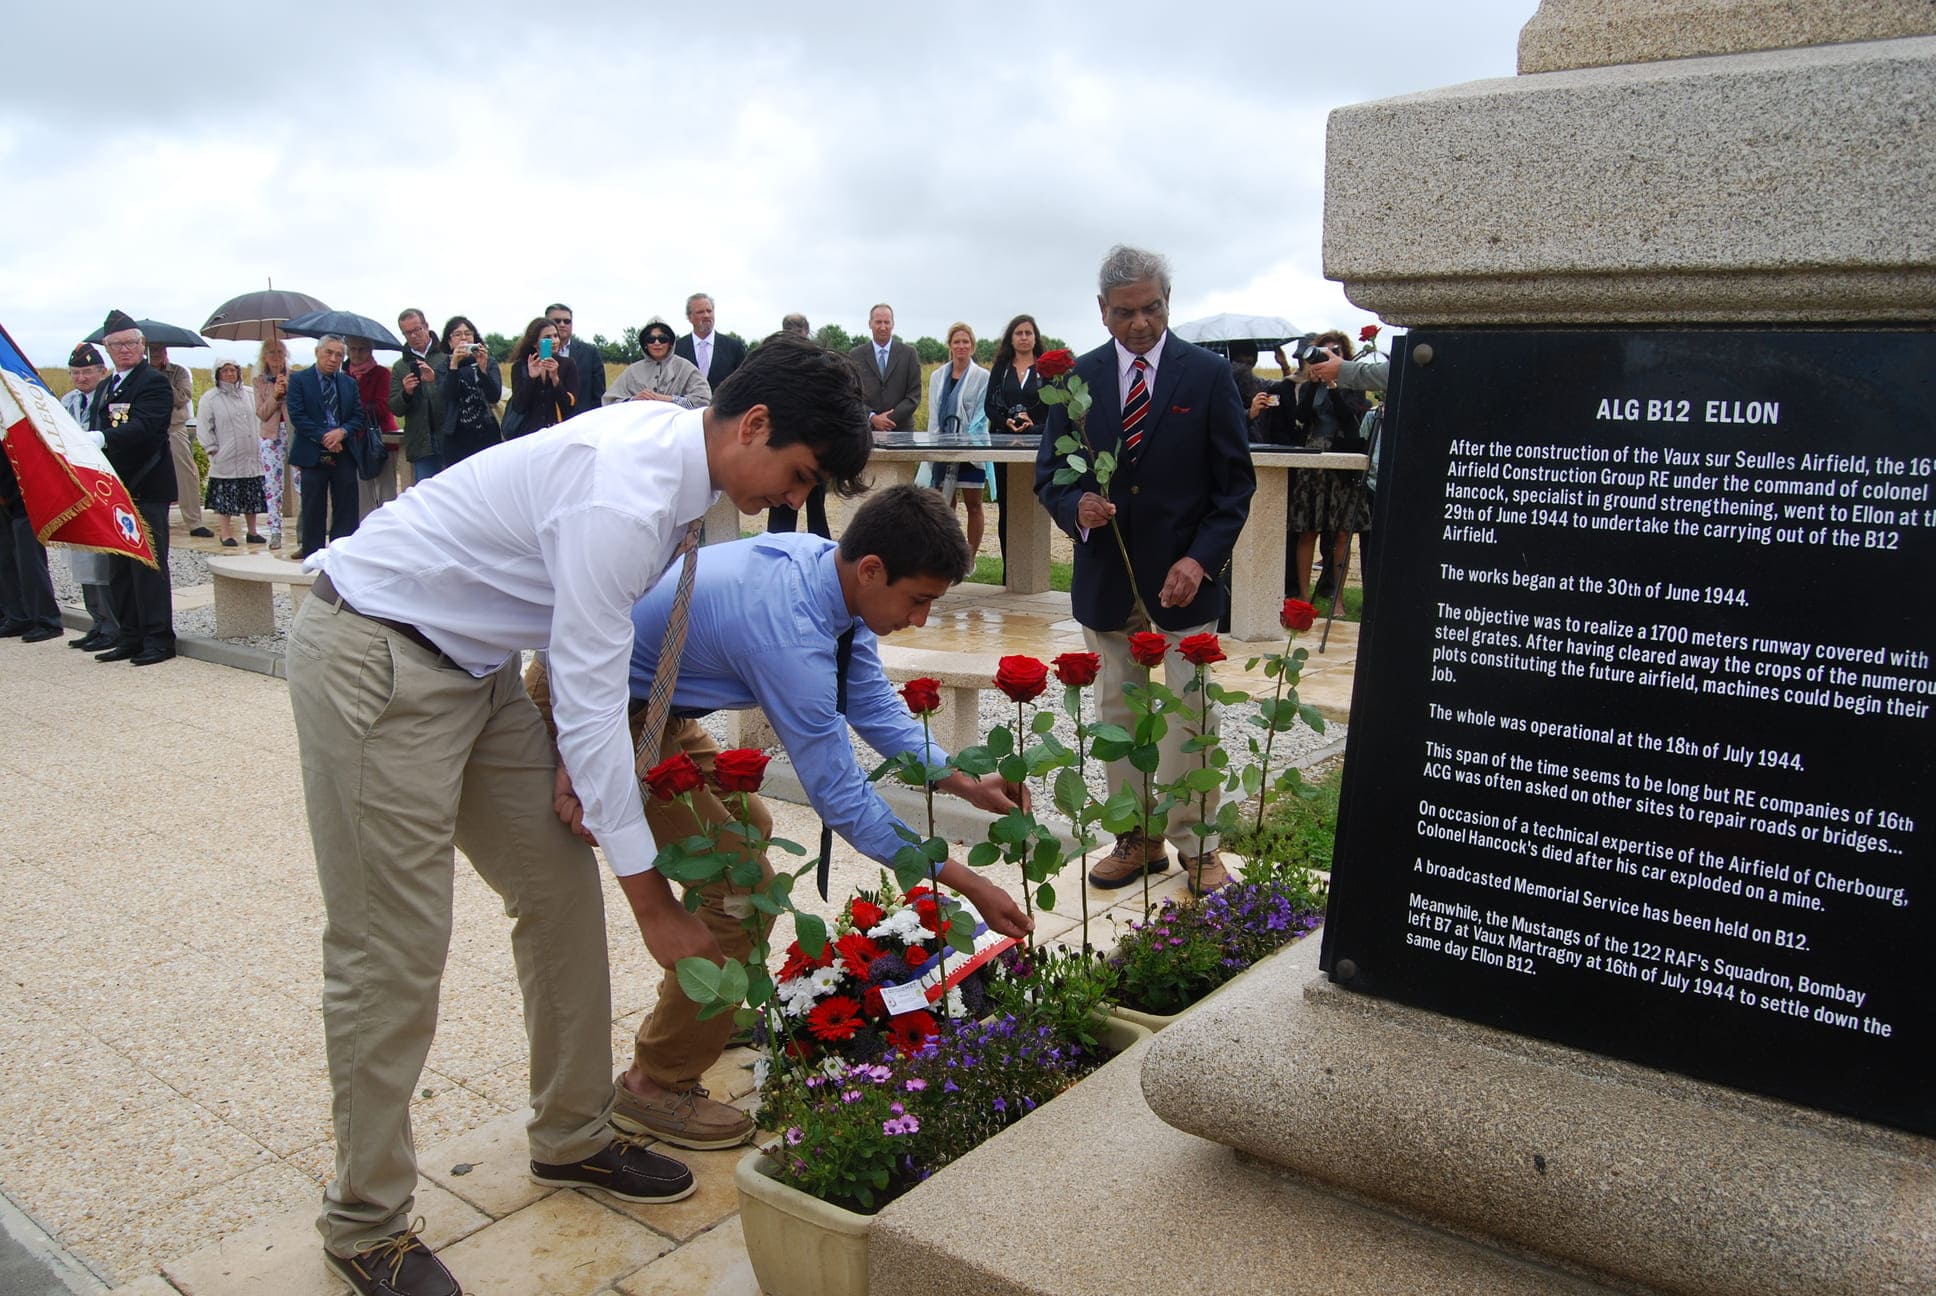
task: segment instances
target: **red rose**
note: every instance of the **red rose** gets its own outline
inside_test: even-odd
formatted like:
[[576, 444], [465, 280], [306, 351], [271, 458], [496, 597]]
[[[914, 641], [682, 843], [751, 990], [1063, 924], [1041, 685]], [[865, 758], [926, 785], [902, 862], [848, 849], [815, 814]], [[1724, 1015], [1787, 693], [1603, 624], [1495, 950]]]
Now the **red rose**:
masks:
[[930, 956], [925, 947], [918, 945], [910, 945], [903, 952], [903, 958], [909, 968], [914, 969], [925, 963]]
[[855, 929], [864, 932], [881, 923], [885, 918], [885, 909], [866, 900], [856, 898], [850, 903], [849, 910]]
[[1285, 600], [1280, 615], [1280, 623], [1286, 631], [1294, 633], [1306, 631], [1313, 625], [1317, 615], [1317, 609], [1311, 604], [1302, 600], [1291, 598]]
[[1064, 348], [1049, 351], [1037, 357], [1036, 368], [1039, 375], [1045, 381], [1052, 380], [1073, 370], [1076, 364], [1076, 359], [1070, 350]]
[[760, 749], [733, 749], [717, 753], [714, 762], [715, 775], [722, 791], [751, 793], [759, 790], [769, 757]]
[[688, 755], [681, 753], [662, 761], [646, 773], [645, 781], [654, 797], [669, 801], [680, 795], [697, 790], [704, 785], [704, 776]]
[[1185, 637], [1177, 646], [1178, 653], [1187, 661], [1199, 666], [1207, 666], [1227, 659], [1222, 651], [1216, 634], [1207, 632]]
[[890, 1019], [888, 1031], [890, 1042], [900, 1052], [911, 1053], [921, 1048], [928, 1038], [938, 1034], [938, 1028], [930, 1013], [918, 1010], [894, 1016]]
[[1358, 340], [1363, 343], [1369, 343], [1374, 342], [1380, 331], [1379, 325], [1367, 325], [1362, 327], [1358, 336]]
[[937, 680], [924, 677], [908, 681], [899, 691], [911, 713], [918, 717], [931, 715], [940, 709], [940, 686]]
[[1040, 660], [1025, 655], [1009, 655], [1000, 658], [994, 682], [1010, 699], [1019, 703], [1025, 703], [1039, 696], [1046, 688], [1048, 669]]
[[849, 996], [833, 996], [816, 1005], [808, 1014], [807, 1022], [810, 1032], [818, 1039], [832, 1042], [850, 1039], [861, 1026], [860, 1004]]
[[1160, 666], [1168, 650], [1168, 639], [1160, 633], [1147, 631], [1127, 635], [1127, 641], [1130, 654], [1137, 664], [1150, 668]]
[[1058, 678], [1065, 686], [1082, 687], [1093, 683], [1099, 671], [1100, 659], [1096, 653], [1081, 652], [1061, 654], [1054, 659], [1053, 665]]
[[869, 964], [883, 952], [877, 944], [861, 932], [850, 932], [833, 943], [845, 967], [858, 978], [867, 977]]

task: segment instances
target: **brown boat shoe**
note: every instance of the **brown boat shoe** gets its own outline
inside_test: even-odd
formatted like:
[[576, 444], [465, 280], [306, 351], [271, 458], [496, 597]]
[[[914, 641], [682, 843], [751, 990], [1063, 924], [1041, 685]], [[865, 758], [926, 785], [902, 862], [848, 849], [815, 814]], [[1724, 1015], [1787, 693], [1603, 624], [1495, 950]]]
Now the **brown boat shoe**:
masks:
[[1113, 851], [1089, 872], [1090, 884], [1103, 889], [1116, 889], [1130, 884], [1148, 873], [1159, 873], [1168, 869], [1170, 860], [1163, 840], [1149, 838], [1139, 830], [1133, 830], [1118, 837]]
[[1187, 857], [1182, 861], [1190, 894], [1199, 897], [1228, 885], [1231, 880], [1230, 874], [1222, 862], [1220, 851], [1213, 849], [1192, 857]]
[[626, 1086], [622, 1073], [613, 1084], [618, 1099], [611, 1115], [612, 1124], [629, 1132], [654, 1138], [691, 1150], [719, 1150], [740, 1145], [755, 1130], [754, 1119], [737, 1109], [710, 1098], [706, 1089], [696, 1085], [687, 1090], [666, 1092], [652, 1098], [642, 1097]]

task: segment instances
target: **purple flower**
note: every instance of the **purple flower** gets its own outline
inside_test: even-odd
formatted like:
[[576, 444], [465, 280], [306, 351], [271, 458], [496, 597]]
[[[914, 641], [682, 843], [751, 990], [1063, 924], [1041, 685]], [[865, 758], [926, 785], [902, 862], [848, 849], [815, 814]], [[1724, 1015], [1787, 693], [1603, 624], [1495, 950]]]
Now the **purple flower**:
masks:
[[918, 1092], [925, 1089], [927, 1082], [919, 1077], [908, 1079], [905, 1083], [905, 1089], [911, 1092]]
[[797, 1127], [791, 1127], [784, 1133], [785, 1141], [790, 1146], [797, 1146], [804, 1138], [803, 1131]]

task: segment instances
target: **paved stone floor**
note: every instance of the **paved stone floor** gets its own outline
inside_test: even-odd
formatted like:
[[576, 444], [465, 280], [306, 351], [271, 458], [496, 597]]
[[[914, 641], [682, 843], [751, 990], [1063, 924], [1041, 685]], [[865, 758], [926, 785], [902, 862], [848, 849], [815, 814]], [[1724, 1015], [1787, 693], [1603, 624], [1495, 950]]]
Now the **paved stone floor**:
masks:
[[[281, 679], [186, 658], [145, 670], [14, 638], [0, 641], [0, 670], [10, 715], [0, 738], [0, 1107], [0, 1192], [107, 1286], [145, 1293], [303, 1293], [342, 1290], [321, 1268], [312, 1220], [333, 1156], [319, 1014], [321, 907], [304, 819], [286, 687]], [[683, 1153], [701, 1184], [692, 1199], [665, 1207], [616, 1206], [594, 1195], [530, 1184], [522, 1126], [528, 1079], [519, 1001], [502, 906], [460, 859], [455, 884], [456, 919], [438, 1034], [411, 1113], [424, 1176], [417, 1207], [468, 1291], [480, 1293], [754, 1293], [736, 1217], [731, 1152]], [[1051, 654], [1067, 647], [1066, 596], [1014, 596], [974, 590], [948, 598], [916, 646]], [[656, 996], [658, 978], [614, 883], [605, 888], [617, 1063]], [[727, 1056], [706, 1079], [714, 1094], [752, 1105], [742, 1052]], [[1095, 897], [1098, 934], [1137, 915], [1140, 891]], [[818, 840], [818, 821], [800, 806], [776, 805], [776, 831], [804, 844]], [[843, 848], [836, 854], [835, 897], [874, 877], [874, 865]], [[1334, 636], [1330, 674], [1348, 703], [1352, 633]], [[1043, 917], [1040, 935], [1053, 940], [1080, 921], [1072, 887], [1064, 910]], [[1156, 893], [1181, 889], [1174, 869]]]

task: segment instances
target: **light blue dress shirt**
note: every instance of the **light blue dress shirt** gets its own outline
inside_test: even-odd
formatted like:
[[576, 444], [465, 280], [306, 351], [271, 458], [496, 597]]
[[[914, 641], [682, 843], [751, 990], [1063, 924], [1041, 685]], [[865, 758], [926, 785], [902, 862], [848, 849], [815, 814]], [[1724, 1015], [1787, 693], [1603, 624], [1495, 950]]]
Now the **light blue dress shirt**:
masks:
[[[848, 611], [839, 583], [835, 542], [807, 533], [766, 535], [700, 548], [685, 643], [672, 703], [676, 715], [761, 708], [771, 722], [821, 820], [864, 854], [886, 864], [904, 844], [898, 820], [866, 778], [849, 739], [848, 726], [884, 757], [923, 749], [923, 726], [908, 711], [880, 664], [876, 636]], [[663, 579], [635, 608], [630, 693], [638, 700], [648, 696], [677, 582]], [[836, 711], [836, 651], [838, 637], [855, 626], [845, 718]], [[926, 760], [938, 764], [948, 753], [934, 743]]]

